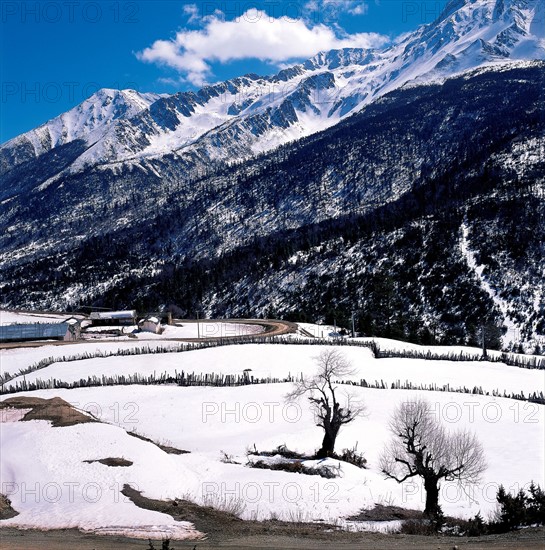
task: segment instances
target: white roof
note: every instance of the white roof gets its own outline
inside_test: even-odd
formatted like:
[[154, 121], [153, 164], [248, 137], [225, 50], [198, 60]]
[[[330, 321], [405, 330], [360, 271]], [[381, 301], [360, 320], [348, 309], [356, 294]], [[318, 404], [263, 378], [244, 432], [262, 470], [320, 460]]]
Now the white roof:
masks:
[[98, 312], [93, 312], [90, 314], [90, 318], [99, 320], [104, 319], [124, 319], [133, 318], [137, 315], [135, 310], [127, 310], [125, 311], [120, 311]]
[[148, 317], [146, 317], [140, 320], [139, 323], [140, 324], [144, 323], [145, 322], [151, 322], [156, 324], [160, 324], [160, 320], [156, 317], [152, 316]]

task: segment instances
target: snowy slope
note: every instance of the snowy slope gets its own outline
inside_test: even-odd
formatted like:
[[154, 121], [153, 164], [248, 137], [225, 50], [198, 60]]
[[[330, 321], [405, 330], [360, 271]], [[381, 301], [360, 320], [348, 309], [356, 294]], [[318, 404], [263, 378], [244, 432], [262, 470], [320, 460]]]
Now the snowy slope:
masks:
[[[485, 201], [494, 206], [520, 188], [510, 168], [522, 166], [520, 193], [532, 188], [531, 198], [520, 197], [520, 207], [505, 207], [491, 220], [484, 209], [470, 209], [468, 216], [472, 249], [484, 264], [492, 246], [494, 263], [486, 265], [486, 277], [518, 317], [534, 315], [533, 326], [542, 334], [539, 294], [542, 283], [541, 215], [544, 165], [537, 146], [544, 121], [539, 118], [544, 62], [532, 62], [523, 67], [477, 69], [439, 85], [412, 86], [394, 91], [328, 131], [230, 169], [215, 167], [201, 179], [173, 155], [138, 166], [116, 166], [116, 172], [98, 168], [64, 179], [56, 185], [17, 196], [1, 207], [1, 219], [8, 229], [2, 236], [2, 288], [6, 304], [21, 307], [61, 308], [100, 299], [125, 307], [142, 298], [178, 304], [188, 316], [197, 281], [210, 281], [210, 269], [221, 277], [205, 285], [208, 316], [288, 316], [303, 307], [311, 319], [320, 319], [332, 304], [345, 308], [356, 299], [366, 311], [378, 301], [372, 280], [383, 271], [382, 262], [397, 259], [392, 271], [404, 318], [420, 317], [424, 328], [439, 322], [437, 342], [463, 344], [471, 340], [443, 339], [444, 330], [477, 327], [484, 310], [495, 311], [495, 305], [481, 286], [460, 250], [460, 219], [446, 226], [441, 220], [444, 201], [436, 182], [452, 181], [447, 210], [462, 218], [456, 209]], [[379, 207], [396, 216], [385, 232], [359, 234], [343, 215], [376, 212]], [[413, 210], [414, 199], [420, 202], [422, 193], [431, 196], [432, 219], [420, 219], [421, 209]], [[485, 166], [495, 176], [484, 189], [474, 184]], [[306, 235], [316, 233], [315, 246], [306, 251]], [[294, 247], [284, 255], [286, 230]], [[522, 263], [517, 242], [528, 242]], [[172, 266], [182, 278], [172, 288]], [[531, 225], [518, 223], [522, 215]], [[416, 281], [421, 291], [411, 288]]]
[[[467, 260], [468, 265], [479, 279], [482, 287], [489, 295], [502, 313], [503, 317], [503, 323], [507, 330], [501, 339], [505, 347], [512, 342], [516, 341], [517, 331], [519, 330], [517, 326], [510, 317], [509, 312], [509, 304], [499, 296], [488, 282], [483, 275], [484, 266], [478, 264], [475, 257], [475, 253], [471, 250], [468, 238], [469, 231], [465, 222], [462, 226], [460, 245], [461, 250]], [[537, 288], [536, 293], [540, 290]]]
[[[91, 423], [53, 429], [48, 421], [11, 422], [2, 416], [2, 460], [0, 464], [0, 476], [3, 492], [7, 493], [19, 515], [3, 522], [3, 526], [13, 525], [28, 528], [78, 528], [104, 534], [117, 534], [139, 538], [171, 537], [176, 539], [197, 538], [201, 535], [190, 523], [176, 521], [169, 515], [141, 509], [120, 494], [125, 482], [135, 487], [172, 485], [172, 481], [178, 480], [176, 490], [181, 494], [184, 490], [183, 479], [190, 473], [178, 462], [177, 457], [167, 454], [154, 445], [129, 436], [120, 428], [106, 424]], [[97, 460], [110, 457], [124, 458], [133, 462], [133, 466], [112, 468], [99, 463], [85, 463], [86, 460]]]
[[147, 341], [139, 341], [134, 339], [108, 342], [98, 342], [90, 341], [83, 343], [60, 345], [45, 345], [37, 347], [22, 347], [3, 349], [0, 350], [0, 372], [3, 373], [7, 372], [14, 373], [26, 368], [42, 360], [50, 358], [61, 358], [86, 353], [94, 354], [95, 353], [113, 354], [122, 350], [135, 349], [146, 350], [158, 348], [178, 348], [181, 343], [174, 341], [163, 341], [159, 340]]
[[[284, 398], [291, 384], [268, 384], [238, 387], [112, 386], [66, 390], [46, 390], [17, 394], [46, 398], [57, 396], [109, 423], [54, 428], [44, 421], [19, 422], [20, 416], [3, 412], [0, 479], [19, 515], [3, 523], [20, 527], [57, 528], [75, 527], [93, 532], [157, 538], [168, 536], [174, 539], [199, 536], [192, 525], [175, 521], [169, 516], [140, 509], [118, 493], [125, 482], [137, 487], [147, 498], [164, 499], [183, 498], [222, 509], [236, 507], [242, 518], [331, 521], [345, 527], [349, 516], [380, 503], [423, 509], [424, 493], [418, 480], [400, 485], [380, 474], [378, 456], [389, 438], [388, 421], [395, 405], [418, 395], [430, 400], [435, 416], [450, 430], [465, 428], [475, 432], [483, 445], [488, 466], [480, 483], [462, 489], [454, 483], [442, 483], [440, 498], [445, 514], [469, 518], [479, 512], [486, 518], [496, 507], [495, 495], [500, 483], [513, 492], [532, 480], [543, 485], [545, 406], [483, 395], [359, 388], [349, 388], [367, 407], [367, 415], [340, 430], [338, 449], [357, 447], [369, 461], [367, 470], [342, 464], [339, 477], [332, 479], [245, 467], [247, 447], [268, 450], [282, 444], [300, 452], [311, 453], [317, 448], [322, 438], [306, 399], [288, 405]], [[39, 372], [65, 380], [87, 375], [180, 370], [199, 372], [239, 373], [249, 367], [256, 376], [284, 376], [289, 372], [314, 373], [316, 366], [314, 359], [322, 346], [276, 345], [233, 346], [174, 354], [84, 360], [71, 363], [60, 362]], [[543, 372], [481, 362], [464, 363], [399, 359], [375, 361], [366, 348], [343, 348], [357, 370], [356, 377], [448, 382], [453, 386], [479, 385], [515, 391], [543, 388]], [[133, 431], [163, 444], [190, 451], [182, 455], [168, 455], [150, 443], [128, 436], [124, 430]], [[114, 468], [84, 461], [118, 456], [134, 463], [130, 466]], [[19, 356], [19, 361], [37, 351], [21, 349], [6, 357]], [[237, 464], [223, 463], [222, 452], [228, 453]], [[328, 460], [331, 466], [339, 466], [338, 461]], [[529, 452], [517, 453], [513, 449], [524, 449]], [[29, 492], [37, 487], [37, 497]]]
[[[465, 428], [475, 431], [484, 448], [488, 466], [481, 483], [462, 490], [454, 483], [443, 483], [440, 496], [445, 514], [469, 518], [479, 512], [486, 518], [496, 507], [495, 494], [501, 482], [512, 492], [532, 480], [543, 485], [544, 407], [536, 405], [530, 415], [511, 400], [478, 396], [394, 390], [357, 389], [358, 397], [366, 403], [369, 414], [341, 430], [338, 441], [339, 450], [357, 444], [368, 460], [368, 469], [361, 470], [349, 465], [342, 465], [340, 477], [334, 479], [246, 468], [245, 449], [255, 444], [259, 450], [268, 450], [282, 444], [301, 452], [312, 452], [320, 443], [321, 435], [305, 402], [300, 401], [300, 408], [286, 408], [284, 398], [288, 385], [274, 384], [265, 386], [233, 388], [112, 387], [32, 392], [31, 396], [48, 398], [59, 396], [72, 403], [87, 404], [105, 420], [191, 453], [179, 456], [163, 456], [149, 444], [149, 449], [113, 426], [92, 426], [46, 429], [43, 422], [33, 424], [17, 423], [9, 426], [6, 450], [2, 454], [3, 480], [30, 483], [52, 481], [62, 487], [70, 480], [79, 492], [88, 483], [96, 482], [105, 493], [98, 505], [79, 500], [70, 509], [64, 499], [57, 503], [22, 501], [20, 486], [10, 496], [14, 508], [22, 514], [10, 520], [8, 524], [47, 527], [65, 525], [97, 530], [103, 525], [105, 533], [117, 524], [128, 534], [128, 518], [137, 529], [184, 536], [183, 530], [170, 517], [136, 509], [121, 497], [118, 503], [113, 502], [114, 489], [127, 480], [137, 485], [146, 497], [159, 499], [185, 498], [219, 507], [240, 501], [243, 518], [269, 519], [272, 514], [287, 521], [322, 520], [343, 523], [342, 519], [376, 503], [387, 503], [422, 510], [424, 494], [418, 482], [399, 485], [391, 480], [385, 480], [378, 467], [378, 455], [389, 438], [388, 420], [394, 407], [402, 401], [420, 395], [430, 400], [447, 429]], [[100, 464], [82, 464], [81, 460], [102, 457], [120, 455], [136, 463], [131, 467], [115, 469], [113, 474]], [[241, 465], [221, 463], [221, 451], [231, 454]], [[520, 454], [514, 449], [528, 449]]]

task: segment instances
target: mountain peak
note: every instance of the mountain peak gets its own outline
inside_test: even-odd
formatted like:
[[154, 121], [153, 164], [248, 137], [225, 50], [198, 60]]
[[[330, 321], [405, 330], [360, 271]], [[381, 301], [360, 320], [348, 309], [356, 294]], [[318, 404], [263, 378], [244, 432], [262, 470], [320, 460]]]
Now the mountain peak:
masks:
[[432, 24], [433, 25], [439, 23], [444, 20], [448, 18], [461, 9], [465, 6], [468, 0], [450, 0], [445, 6], [443, 10], [438, 17]]
[[326, 68], [330, 70], [351, 65], [363, 65], [367, 64], [374, 50], [359, 48], [344, 48], [320, 52], [302, 64], [304, 68], [310, 70], [315, 70], [319, 68]]

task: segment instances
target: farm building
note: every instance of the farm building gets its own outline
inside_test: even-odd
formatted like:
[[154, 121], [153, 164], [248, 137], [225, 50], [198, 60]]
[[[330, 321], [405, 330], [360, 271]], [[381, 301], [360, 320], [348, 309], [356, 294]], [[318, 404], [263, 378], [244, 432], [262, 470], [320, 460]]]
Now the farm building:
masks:
[[172, 317], [172, 312], [170, 311], [162, 311], [158, 312], [148, 311], [145, 318], [154, 317], [158, 319], [163, 325], [169, 325], [173, 324]]
[[136, 310], [128, 310], [126, 311], [91, 312], [89, 317], [93, 326], [131, 326], [136, 324], [137, 321]]
[[157, 334], [162, 334], [162, 326], [160, 320], [156, 317], [150, 316], [141, 320], [138, 324], [140, 330], [145, 332], [149, 332]]
[[80, 327], [79, 320], [72, 318], [68, 320], [60, 323], [27, 323], [4, 325], [0, 326], [0, 342], [14, 342], [40, 340], [55, 340], [74, 341], [79, 339], [80, 335]]

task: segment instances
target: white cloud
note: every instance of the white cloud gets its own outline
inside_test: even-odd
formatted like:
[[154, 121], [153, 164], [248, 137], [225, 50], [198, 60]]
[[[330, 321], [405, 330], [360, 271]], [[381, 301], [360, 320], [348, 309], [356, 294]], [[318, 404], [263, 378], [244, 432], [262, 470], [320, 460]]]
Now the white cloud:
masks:
[[161, 83], [170, 86], [179, 86], [182, 82], [183, 84], [183, 79], [177, 78], [165, 77], [161, 77], [157, 81]]
[[202, 85], [212, 74], [210, 63], [215, 62], [225, 63], [236, 60], [253, 59], [279, 64], [290, 60], [311, 57], [320, 51], [350, 47], [370, 48], [383, 46], [388, 40], [385, 36], [374, 33], [360, 33], [338, 36], [333, 29], [323, 24], [309, 25], [302, 20], [287, 17], [271, 18], [266, 12], [251, 8], [235, 21], [228, 21], [215, 15], [206, 18], [203, 28], [196, 30], [181, 30], [170, 40], [157, 40], [149, 47], [137, 53], [138, 59], [146, 62], [162, 64], [178, 70], [185, 79], [195, 85]]
[[365, 3], [359, 3], [349, 10], [349, 14], [350, 13], [354, 15], [363, 15], [367, 13], [368, 9], [368, 5]]
[[183, 6], [183, 11], [187, 16], [188, 14], [188, 23], [194, 23], [200, 21], [201, 17], [200, 15], [198, 6], [195, 4], [187, 4]]

